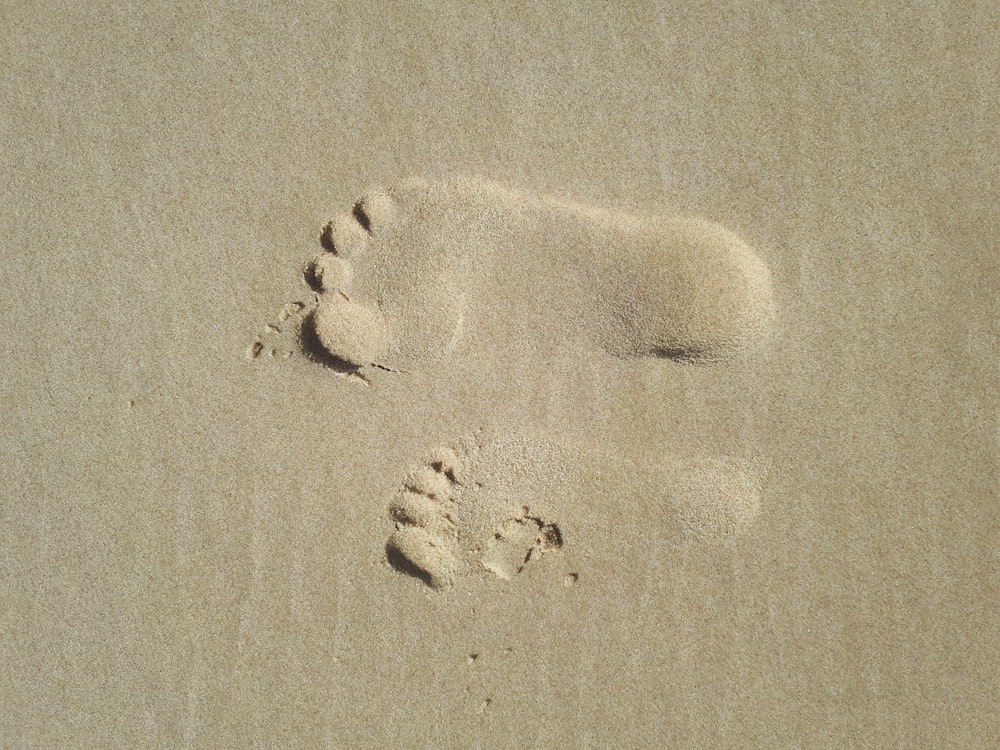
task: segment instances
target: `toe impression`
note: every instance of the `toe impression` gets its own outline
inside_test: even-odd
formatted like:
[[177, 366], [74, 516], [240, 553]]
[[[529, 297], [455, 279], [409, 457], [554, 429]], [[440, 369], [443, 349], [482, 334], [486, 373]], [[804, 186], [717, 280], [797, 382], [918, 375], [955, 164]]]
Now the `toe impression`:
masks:
[[337, 290], [349, 291], [353, 277], [353, 272], [349, 263], [339, 256], [332, 253], [324, 253], [316, 258], [310, 265], [307, 271], [307, 280], [315, 290], [325, 292], [332, 292]]
[[340, 214], [331, 221], [324, 229], [321, 242], [328, 250], [341, 257], [348, 258], [362, 255], [368, 247], [368, 233], [355, 216], [347, 214]]
[[353, 210], [353, 214], [356, 221], [367, 233], [373, 235], [378, 233], [378, 227], [395, 219], [397, 214], [397, 205], [395, 200], [387, 191], [377, 190], [366, 195], [358, 201]]

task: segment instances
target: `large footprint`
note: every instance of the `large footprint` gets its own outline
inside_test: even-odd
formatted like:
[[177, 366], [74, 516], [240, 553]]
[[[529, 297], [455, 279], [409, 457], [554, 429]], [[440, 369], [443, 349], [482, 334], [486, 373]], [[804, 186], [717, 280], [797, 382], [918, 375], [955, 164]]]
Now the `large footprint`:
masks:
[[733, 540], [751, 527], [760, 511], [760, 483], [736, 462], [712, 459], [683, 460], [673, 459], [639, 465], [614, 452], [595, 447], [573, 446], [523, 434], [496, 439], [470, 438], [435, 452], [406, 475], [388, 509], [394, 529], [385, 547], [391, 566], [439, 590], [450, 588], [462, 575], [478, 574], [510, 580], [543, 556], [580, 542], [583, 526], [593, 527], [593, 518], [601, 518], [596, 541], [592, 529], [589, 544], [611, 548], [630, 543], [635, 530], [611, 522], [611, 517], [629, 517], [643, 523], [651, 520], [673, 532], [677, 543]]
[[640, 217], [508, 188], [472, 178], [433, 182], [413, 178], [389, 190], [371, 192], [327, 226], [323, 241], [328, 250], [311, 265], [308, 276], [320, 299], [307, 324], [306, 337], [338, 363], [355, 369], [371, 365], [404, 370], [463, 350], [485, 355], [529, 357], [557, 346], [593, 346], [623, 357], [659, 356], [700, 363], [728, 359], [766, 335], [774, 312], [769, 269], [751, 248], [732, 232], [704, 219], [689, 217]]

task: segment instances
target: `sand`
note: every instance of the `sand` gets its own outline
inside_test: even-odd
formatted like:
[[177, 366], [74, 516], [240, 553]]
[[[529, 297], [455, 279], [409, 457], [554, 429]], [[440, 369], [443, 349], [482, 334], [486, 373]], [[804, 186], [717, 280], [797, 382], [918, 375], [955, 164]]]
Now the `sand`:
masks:
[[[404, 382], [417, 373], [480, 384], [528, 363], [532, 382], [563, 382], [586, 365], [613, 371], [645, 359], [669, 359], [694, 364], [716, 364], [765, 343], [776, 315], [770, 273], [762, 259], [736, 235], [707, 220], [691, 217], [639, 217], [513, 189], [481, 179], [462, 178], [434, 181], [416, 178], [358, 199], [352, 211], [331, 221], [323, 235], [328, 249], [307, 266], [304, 279], [317, 293], [311, 310], [303, 315], [295, 336], [302, 355], [382, 388], [382, 372], [398, 374]], [[437, 590], [451, 587], [461, 558], [506, 580], [521, 571], [550, 537], [562, 543], [563, 531], [530, 510], [546, 502], [570, 518], [570, 529], [587, 525], [578, 513], [605, 515], [598, 506], [582, 504], [576, 496], [614, 493], [642, 497], [678, 530], [677, 543], [691, 536], [720, 542], [750, 528], [760, 509], [760, 486], [733, 465], [674, 460], [636, 463], [629, 454], [630, 442], [607, 440], [592, 431], [566, 438], [526, 437], [524, 424], [510, 426], [504, 401], [487, 399], [492, 412], [480, 429], [500, 436], [447, 447], [410, 474], [388, 509], [396, 527], [387, 544], [388, 562]], [[586, 467], [596, 463], [614, 466], [615, 487], [597, 488]], [[472, 390], [464, 400], [483, 402], [483, 395]], [[596, 417], [589, 410], [574, 416], [578, 422]], [[537, 364], [560, 361], [560, 367], [537, 368]]]
[[6, 3], [0, 12], [4, 338], [0, 531], [0, 747], [436, 747], [975, 748], [995, 745], [1000, 694], [997, 464], [996, 11], [991, 4], [911, 7], [597, 4], [313, 4], [252, 10], [217, 3], [172, 8], [133, 4]]

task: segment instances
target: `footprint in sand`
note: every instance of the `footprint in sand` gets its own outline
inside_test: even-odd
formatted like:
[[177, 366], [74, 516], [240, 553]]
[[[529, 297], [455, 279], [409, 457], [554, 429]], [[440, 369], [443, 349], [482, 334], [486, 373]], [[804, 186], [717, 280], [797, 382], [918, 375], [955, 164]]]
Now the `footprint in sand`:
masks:
[[[760, 511], [760, 482], [735, 461], [706, 459], [637, 464], [600, 447], [559, 444], [545, 438], [519, 434], [491, 440], [476, 436], [432, 454], [408, 474], [388, 507], [394, 529], [386, 545], [387, 560], [397, 570], [415, 577], [434, 589], [448, 589], [460, 576], [478, 574], [510, 580], [542, 558], [578, 541], [571, 533], [605, 509], [596, 536], [608, 537], [609, 499], [620, 507], [612, 510], [620, 517], [632, 514], [655, 517], [658, 523], [670, 526], [679, 543], [730, 540], [740, 535], [753, 524]], [[555, 578], [576, 582], [576, 574], [549, 568]], [[625, 538], [605, 538], [602, 543], [614, 546], [631, 543]]]
[[[396, 569], [415, 576], [436, 590], [449, 587], [459, 574], [481, 569], [508, 581], [523, 570], [528, 563], [563, 545], [562, 534], [558, 525], [543, 518], [542, 513], [554, 512], [551, 494], [546, 491], [555, 478], [557, 467], [568, 459], [545, 442], [509, 437], [502, 441], [485, 442], [477, 435], [434, 453], [406, 476], [388, 510], [395, 529], [386, 546], [388, 560]], [[527, 502], [538, 502], [533, 511]]]
[[[768, 267], [744, 241], [721, 226], [697, 217], [639, 216], [515, 190], [482, 180], [462, 179], [434, 182], [415, 179], [370, 193], [324, 228], [324, 252], [308, 267], [305, 278], [316, 293], [316, 305], [301, 319], [301, 344], [308, 355], [339, 371], [364, 375], [366, 368], [410, 372], [451, 362], [541, 362], [557, 350], [574, 357], [661, 358], [709, 364], [733, 357], [766, 337], [775, 312]], [[544, 441], [472, 441], [446, 449], [412, 471], [389, 506], [394, 529], [385, 549], [392, 566], [442, 590], [473, 569], [510, 579], [534, 561], [568, 543], [557, 517], [567, 489], [577, 485], [596, 455], [568, 456]], [[731, 538], [749, 527], [759, 510], [759, 485], [732, 463], [708, 460], [651, 467], [630, 465], [648, 502], [662, 505], [682, 536], [699, 539]], [[617, 455], [614, 446], [595, 446], [602, 459]]]
[[745, 242], [719, 225], [694, 217], [641, 217], [505, 188], [493, 183], [469, 179], [432, 182], [416, 179], [362, 197], [352, 212], [337, 216], [324, 231], [325, 252], [312, 263], [306, 275], [319, 299], [303, 329], [305, 343], [342, 366], [359, 369], [372, 365], [410, 371], [442, 358], [466, 355], [543, 357], [555, 347], [602, 351], [622, 357], [658, 356], [693, 362], [712, 362], [732, 357], [765, 336], [774, 313], [769, 269]]

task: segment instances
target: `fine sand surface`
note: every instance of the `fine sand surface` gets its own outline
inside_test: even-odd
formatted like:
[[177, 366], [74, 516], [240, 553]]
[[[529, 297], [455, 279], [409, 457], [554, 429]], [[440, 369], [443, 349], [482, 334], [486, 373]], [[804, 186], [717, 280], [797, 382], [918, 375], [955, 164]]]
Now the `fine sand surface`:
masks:
[[1000, 498], [998, 494], [998, 99], [1000, 14], [993, 3], [899, 5], [712, 3], [307, 3], [252, 10], [233, 4], [90, 4], [0, 3], [4, 359], [0, 479], [0, 747], [579, 748], [989, 748], [1000, 738]]

